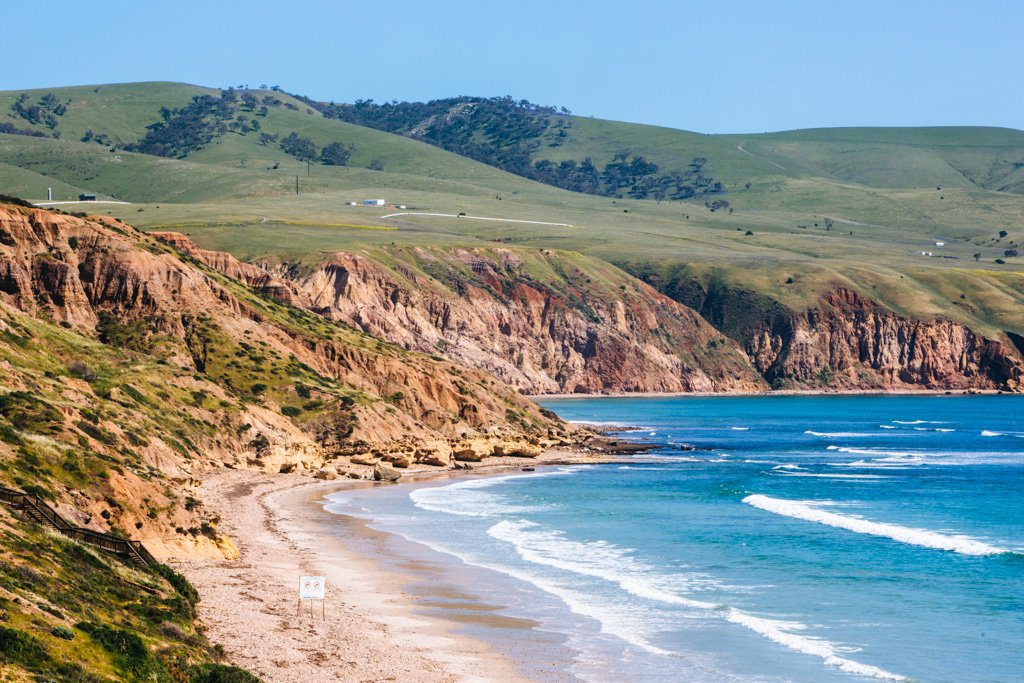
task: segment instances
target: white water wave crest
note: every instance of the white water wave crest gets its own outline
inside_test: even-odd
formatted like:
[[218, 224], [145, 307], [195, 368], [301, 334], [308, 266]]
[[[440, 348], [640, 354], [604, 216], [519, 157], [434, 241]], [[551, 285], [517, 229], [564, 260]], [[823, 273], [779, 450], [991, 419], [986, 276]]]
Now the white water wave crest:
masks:
[[806, 430], [803, 434], [824, 438], [863, 438], [878, 437], [882, 435], [876, 433], [854, 432], [819, 432], [811, 430]]
[[665, 575], [635, 558], [631, 551], [602, 541], [581, 542], [569, 539], [557, 531], [545, 530], [535, 523], [524, 520], [514, 521], [505, 520], [492, 526], [487, 532], [494, 538], [512, 544], [521, 558], [529, 562], [607, 581], [640, 598], [707, 612], [749, 629], [791, 650], [819, 657], [828, 665], [853, 674], [885, 680], [902, 681], [905, 677], [840, 656], [841, 647], [824, 639], [797, 633], [808, 628], [803, 623], [754, 616], [731, 606], [681, 596], [678, 591], [706, 588], [722, 589], [727, 587], [701, 576]]
[[821, 478], [844, 480], [867, 480], [890, 479], [894, 477], [885, 475], [848, 473], [834, 474], [797, 472], [781, 472], [777, 475], [788, 477], [798, 477]]
[[821, 501], [802, 501], [779, 499], [759, 494], [752, 494], [741, 501], [756, 508], [780, 515], [817, 523], [859, 533], [887, 538], [911, 545], [954, 552], [966, 555], [985, 556], [1014, 552], [961, 534], [951, 534], [887, 523], [874, 522], [857, 516], [838, 514], [820, 508], [828, 503]]
[[464, 516], [487, 517], [509, 514], [520, 514], [545, 509], [540, 506], [512, 502], [507, 496], [485, 490], [498, 484], [517, 478], [538, 478], [571, 474], [576, 470], [569, 468], [565, 468], [546, 472], [522, 475], [513, 475], [466, 480], [444, 486], [419, 488], [410, 492], [409, 497], [416, 506], [426, 510]]

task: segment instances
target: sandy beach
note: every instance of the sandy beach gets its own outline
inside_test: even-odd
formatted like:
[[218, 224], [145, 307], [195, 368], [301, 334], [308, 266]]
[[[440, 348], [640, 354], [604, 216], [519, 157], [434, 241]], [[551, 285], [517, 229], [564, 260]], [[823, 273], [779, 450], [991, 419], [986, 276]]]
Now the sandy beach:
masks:
[[[374, 485], [358, 481], [318, 481], [302, 475], [272, 475], [242, 470], [221, 470], [206, 477], [199, 492], [207, 508], [221, 515], [219, 530], [231, 537], [241, 552], [237, 560], [197, 560], [174, 563], [200, 591], [199, 617], [211, 641], [223, 647], [227, 662], [247, 669], [269, 682], [366, 681], [439, 682], [501, 681], [515, 683], [531, 680], [512, 661], [481, 641], [454, 631], [463, 619], [445, 619], [416, 612], [416, 599], [408, 590], [409, 584], [424, 577], [413, 573], [414, 567], [386, 567], [366, 552], [383, 535], [366, 527], [361, 521], [323, 511], [322, 497], [348, 487]], [[472, 475], [505, 473], [536, 465], [602, 461], [591, 454], [552, 451], [535, 460], [495, 458], [474, 468]], [[308, 605], [297, 615], [299, 575], [326, 575], [327, 593], [323, 618], [318, 604], [311, 617]], [[487, 605], [468, 605], [480, 618], [514, 633], [526, 633], [533, 625], [494, 614]], [[409, 472], [403, 482], [470, 474], [434, 469]], [[574, 681], [556, 661], [546, 681]], [[434, 595], [438, 601], [472, 602], [472, 595]]]

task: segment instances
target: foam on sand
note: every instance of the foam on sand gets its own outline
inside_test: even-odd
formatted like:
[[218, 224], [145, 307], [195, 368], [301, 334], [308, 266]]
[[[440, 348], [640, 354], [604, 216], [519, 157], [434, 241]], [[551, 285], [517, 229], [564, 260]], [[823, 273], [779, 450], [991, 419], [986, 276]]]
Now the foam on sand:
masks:
[[995, 555], [1013, 552], [960, 534], [949, 534], [892, 524], [875, 522], [851, 515], [844, 515], [820, 509], [827, 502], [785, 500], [754, 493], [744, 498], [743, 502], [756, 508], [777, 514], [869, 535], [884, 537], [911, 545], [977, 556]]

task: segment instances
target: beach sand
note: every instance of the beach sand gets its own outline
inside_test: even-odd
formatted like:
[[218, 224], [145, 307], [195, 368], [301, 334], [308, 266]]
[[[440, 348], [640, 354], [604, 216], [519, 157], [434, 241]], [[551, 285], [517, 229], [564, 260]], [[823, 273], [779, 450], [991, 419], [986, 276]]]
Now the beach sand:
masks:
[[[446, 588], [415, 596], [408, 586], [423, 582], [425, 568], [413, 562], [385, 567], [367, 551], [387, 535], [367, 528], [360, 520], [323, 511], [322, 497], [349, 487], [374, 485], [357, 481], [318, 481], [302, 475], [273, 475], [243, 470], [220, 470], [206, 477], [199, 494], [207, 509], [222, 515], [218, 530], [230, 536], [241, 552], [237, 560], [195, 560], [173, 563], [200, 592], [199, 618], [212, 642], [223, 646], [227, 662], [248, 669], [269, 683], [336, 681], [464, 682], [493, 681], [515, 683], [532, 680], [521, 672], [539, 669], [536, 663], [520, 668], [482, 641], [455, 631], [462, 625], [483, 625], [530, 639], [534, 623], [497, 614], [496, 607], [475, 601], [473, 595]], [[468, 472], [432, 469], [403, 475], [403, 482], [464, 474], [485, 474], [517, 471], [526, 466], [602, 461], [594, 455], [556, 451], [532, 460], [494, 458]], [[327, 597], [321, 618], [321, 604], [316, 604], [311, 615], [308, 601], [297, 615], [299, 575], [327, 576]], [[564, 669], [570, 660], [551, 653], [543, 681], [571, 681], [575, 678]]]

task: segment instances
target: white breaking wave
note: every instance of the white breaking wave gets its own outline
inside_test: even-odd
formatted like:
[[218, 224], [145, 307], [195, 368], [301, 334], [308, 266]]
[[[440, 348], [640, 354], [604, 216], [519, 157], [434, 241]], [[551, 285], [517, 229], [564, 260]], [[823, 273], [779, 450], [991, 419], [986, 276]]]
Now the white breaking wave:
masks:
[[757, 508], [780, 515], [818, 523], [859, 533], [889, 538], [904, 543], [921, 547], [950, 551], [962, 554], [982, 556], [1013, 552], [961, 534], [946, 534], [928, 530], [870, 521], [859, 517], [834, 513], [818, 508], [824, 502], [783, 500], [759, 494], [753, 494], [744, 498], [742, 502]]
[[738, 431], [747, 431], [751, 428], [747, 427], [735, 427], [735, 426], [730, 428], [731, 430]]
[[613, 428], [620, 427], [624, 431], [642, 431], [649, 430], [650, 427], [639, 425], [629, 424], [621, 422], [611, 421], [581, 420], [571, 420], [570, 423], [585, 426], [589, 426]]
[[427, 487], [414, 490], [408, 495], [416, 506], [426, 510], [464, 516], [487, 517], [505, 514], [519, 514], [542, 509], [542, 507], [512, 503], [504, 495], [488, 492], [484, 490], [497, 484], [516, 478], [536, 478], [571, 474], [575, 470], [566, 468], [547, 472], [521, 475], [511, 475], [461, 481], [441, 487]]
[[798, 465], [794, 464], [783, 464], [777, 466], [772, 469], [777, 470], [799, 470], [804, 469]]
[[803, 477], [822, 478], [848, 480], [856, 480], [861, 479], [865, 480], [884, 479], [889, 479], [894, 477], [884, 475], [864, 474], [857, 474], [853, 473], [845, 474], [832, 474], [816, 473], [794, 472], [781, 472], [778, 476], [795, 477]]
[[879, 428], [884, 429], [893, 430], [891, 429], [896, 429], [898, 428], [892, 425], [879, 425]]
[[980, 435], [983, 437], [994, 437], [1009, 436], [1019, 438], [1024, 438], [1024, 433], [1018, 432], [1001, 432], [989, 430], [983, 430]]
[[[635, 558], [630, 551], [601, 541], [581, 542], [565, 538], [560, 532], [541, 529], [537, 524], [524, 520], [499, 522], [487, 530], [490, 536], [511, 544], [525, 561], [607, 581], [640, 598], [707, 612], [711, 615], [720, 615], [730, 622], [743, 626], [791, 650], [819, 657], [828, 665], [849, 673], [886, 680], [903, 681], [905, 677], [840, 656], [840, 647], [826, 640], [796, 633], [807, 628], [803, 623], [757, 617], [732, 607], [681, 596], [675, 591], [699, 588], [706, 585], [721, 589], [721, 584], [698, 577], [665, 576]], [[648, 643], [644, 648], [657, 653], [657, 648]], [[677, 585], [664, 585], [672, 580]]]
[[890, 458], [895, 457], [914, 458], [922, 456], [924, 452], [918, 452], [898, 451], [886, 449], [860, 448], [849, 447], [829, 446], [826, 450], [833, 450], [841, 453], [857, 455], [878, 456], [882, 456]]
[[892, 673], [883, 669], [855, 661], [838, 655], [836, 645], [826, 640], [798, 634], [792, 631], [804, 630], [806, 626], [802, 623], [767, 619], [750, 615], [730, 607], [726, 617], [729, 621], [742, 625], [779, 644], [799, 652], [820, 657], [827, 665], [835, 667], [847, 673], [884, 680], [905, 681], [906, 677]]
[[[652, 467], [636, 466], [624, 465], [617, 468], [617, 469], [622, 470], [649, 471], [658, 471], [665, 472], [667, 468], [661, 467]], [[677, 458], [676, 460], [680, 462], [688, 462], [686, 463], [700, 462], [700, 460], [693, 458]]]
[[946, 424], [946, 421], [914, 420], [910, 421], [892, 420], [892, 422], [896, 424], [909, 425], [932, 424]]
[[857, 438], [878, 437], [882, 435], [874, 433], [852, 432], [819, 432], [810, 430], [806, 430], [803, 434], [826, 438]]

